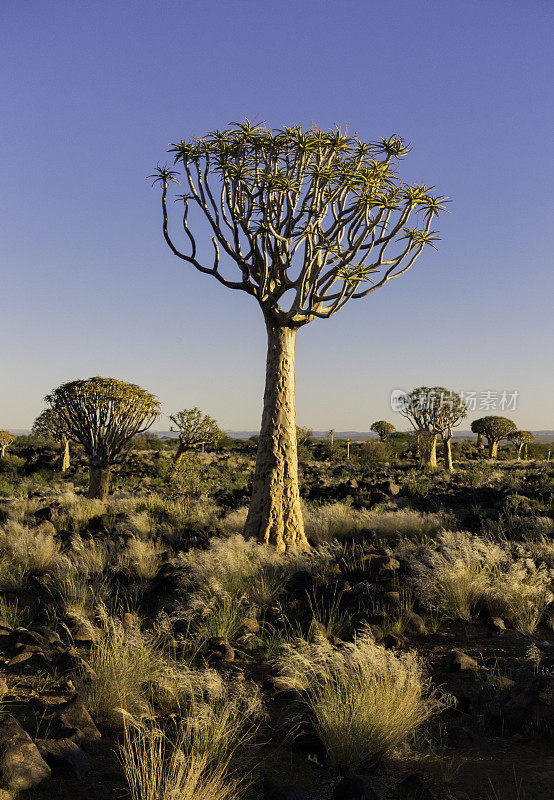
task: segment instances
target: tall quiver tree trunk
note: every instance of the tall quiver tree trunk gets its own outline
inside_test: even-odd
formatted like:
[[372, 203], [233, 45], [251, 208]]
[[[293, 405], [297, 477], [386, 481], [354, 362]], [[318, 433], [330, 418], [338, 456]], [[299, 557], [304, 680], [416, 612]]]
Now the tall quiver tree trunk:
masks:
[[477, 446], [480, 452], [484, 450], [483, 435], [483, 434], [478, 432], [477, 437]]
[[497, 458], [498, 448], [498, 442], [492, 439], [488, 439], [488, 454], [490, 459], [494, 458], [495, 459]]
[[295, 344], [297, 329], [276, 324], [270, 317], [266, 317], [268, 341], [264, 403], [250, 507], [245, 526], [245, 535], [257, 538], [259, 542], [273, 544], [278, 550], [307, 549], [308, 545], [304, 530], [299, 494], [296, 427], [295, 422]]
[[61, 442], [60, 455], [60, 471], [65, 472], [69, 468], [70, 464], [69, 443], [68, 439], [64, 437]]
[[110, 470], [109, 466], [91, 464], [89, 470], [89, 484], [88, 497], [96, 499], [105, 500], [108, 494], [110, 477]]
[[454, 468], [453, 467], [451, 444], [452, 435], [445, 434], [443, 441], [445, 468], [450, 472], [452, 472]]
[[437, 434], [432, 434], [428, 443], [428, 466], [432, 468], [437, 468], [437, 456], [436, 452], [437, 442]]

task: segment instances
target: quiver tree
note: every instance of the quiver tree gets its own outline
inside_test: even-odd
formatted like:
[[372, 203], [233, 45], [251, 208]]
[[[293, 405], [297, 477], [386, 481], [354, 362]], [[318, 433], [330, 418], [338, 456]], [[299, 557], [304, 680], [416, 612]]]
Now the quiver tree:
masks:
[[300, 426], [296, 425], [296, 435], [297, 445], [299, 446], [307, 444], [313, 436], [313, 430]]
[[122, 460], [121, 452], [126, 444], [136, 435], [148, 430], [160, 412], [157, 398], [137, 385], [110, 378], [93, 377], [88, 379], [73, 381], [62, 385], [45, 398], [53, 410], [61, 417], [71, 439], [82, 445], [89, 461], [89, 486], [88, 497], [105, 499], [109, 488], [110, 468]]
[[521, 460], [521, 452], [524, 447], [524, 457], [527, 461], [528, 448], [528, 444], [533, 442], [535, 439], [534, 434], [530, 431], [518, 430], [508, 433], [507, 438], [514, 443], [517, 449], [517, 460]]
[[437, 467], [436, 452], [437, 437], [440, 435], [443, 441], [445, 466], [449, 471], [453, 470], [451, 447], [451, 440], [453, 436], [453, 428], [460, 424], [467, 414], [467, 407], [459, 394], [443, 387], [418, 387], [411, 392], [402, 396], [399, 400], [399, 412], [407, 418], [421, 437], [428, 466]]
[[478, 449], [482, 452], [484, 450], [483, 437], [484, 432], [482, 424], [483, 419], [476, 419], [471, 424], [471, 431], [477, 435], [477, 445]]
[[501, 440], [505, 438], [511, 433], [517, 430], [515, 423], [510, 419], [500, 416], [486, 416], [475, 421], [472, 426], [477, 425], [481, 430], [482, 434], [486, 437], [488, 446], [488, 458], [497, 458], [498, 445]]
[[391, 433], [392, 433], [396, 430], [394, 425], [384, 420], [380, 420], [373, 423], [370, 428], [371, 431], [377, 433], [381, 442], [386, 442]]
[[[365, 297], [408, 270], [426, 245], [434, 246], [433, 219], [443, 207], [444, 198], [433, 195], [427, 186], [402, 184], [394, 164], [411, 150], [398, 135], [369, 144], [336, 130], [289, 128], [275, 131], [247, 122], [173, 145], [174, 163], [181, 166], [186, 189], [182, 196], [185, 251], [178, 248], [168, 231], [168, 184], [177, 182], [177, 173], [163, 165], [152, 177], [161, 184], [164, 239], [175, 255], [231, 289], [242, 290], [256, 299], [264, 316], [268, 339], [264, 403], [250, 507], [244, 533], [275, 545], [281, 550], [307, 547], [300, 506], [295, 425], [295, 339], [300, 328], [314, 319], [326, 319], [337, 313], [350, 300]], [[211, 228], [214, 256], [211, 265], [200, 257], [191, 225], [194, 208]], [[223, 251], [232, 272], [223, 272], [219, 256]]]
[[334, 437], [335, 431], [334, 429], [330, 429], [328, 433], [331, 447], [333, 447], [334, 443]]
[[0, 458], [4, 459], [6, 449], [10, 447], [10, 446], [17, 437], [9, 431], [5, 430], [0, 430]]
[[198, 407], [180, 411], [170, 416], [171, 421], [179, 432], [179, 444], [174, 459], [175, 463], [179, 463], [186, 450], [197, 449], [204, 451], [205, 447], [215, 446], [219, 440], [222, 434], [215, 420], [208, 415], [204, 415]]
[[63, 417], [53, 408], [47, 408], [37, 417], [33, 425], [32, 430], [34, 434], [48, 438], [54, 439], [60, 448], [59, 465], [60, 470], [64, 472], [69, 468], [70, 464], [69, 441], [69, 433]]

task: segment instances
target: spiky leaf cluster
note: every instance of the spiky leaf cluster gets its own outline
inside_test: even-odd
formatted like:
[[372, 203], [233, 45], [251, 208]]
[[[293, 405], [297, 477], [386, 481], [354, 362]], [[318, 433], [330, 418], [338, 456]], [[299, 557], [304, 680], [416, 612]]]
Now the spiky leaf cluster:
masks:
[[460, 424], [467, 414], [467, 406], [458, 393], [443, 387], [419, 387], [399, 398], [399, 412], [408, 419], [416, 430], [423, 431], [433, 435], [440, 435], [446, 438], [452, 436], [452, 428]]
[[[178, 183], [179, 173], [164, 164], [151, 177], [162, 185], [163, 233], [173, 253], [231, 288], [243, 290], [256, 297], [263, 309], [281, 323], [299, 327], [315, 317], [330, 317], [352, 298], [361, 298], [408, 270], [426, 245], [434, 246], [436, 237], [431, 228], [433, 219], [444, 209], [445, 198], [434, 194], [433, 187], [406, 184], [398, 177], [396, 163], [412, 149], [398, 136], [367, 143], [336, 128], [327, 132], [316, 128], [305, 130], [298, 126], [272, 130], [263, 123], [253, 124], [247, 120], [223, 130], [174, 144], [170, 150], [186, 184], [187, 192], [178, 196], [184, 205], [183, 226], [190, 250], [186, 255], [175, 246], [168, 232], [167, 198], [169, 183]], [[197, 206], [208, 221], [213, 234], [214, 262], [209, 268], [198, 259], [196, 241], [189, 227], [190, 203]], [[220, 251], [224, 251], [239, 270], [233, 280], [220, 272]]]
[[501, 440], [505, 438], [511, 433], [517, 430], [517, 427], [513, 421], [505, 417], [491, 415], [475, 420], [472, 424], [472, 431], [475, 433], [480, 433], [485, 436], [489, 442], [497, 443]]
[[520, 430], [516, 430], [508, 433], [507, 438], [514, 443], [514, 444], [518, 446], [532, 443], [535, 439], [535, 435], [530, 431]]
[[222, 434], [215, 420], [208, 415], [203, 415], [199, 408], [196, 407], [180, 411], [170, 416], [170, 419], [179, 432], [179, 439], [183, 449], [191, 449], [203, 446], [212, 446], [216, 445]]
[[32, 427], [32, 432], [36, 435], [53, 439], [59, 443], [65, 442], [69, 437], [69, 431], [63, 417], [53, 408], [48, 408], [43, 410], [39, 416], [35, 420]]
[[134, 436], [147, 430], [159, 414], [159, 403], [156, 397], [137, 385], [111, 378], [92, 377], [66, 383], [57, 388], [45, 398], [51, 408], [62, 419], [71, 439], [81, 443], [92, 464], [106, 466], [117, 463], [119, 454], [126, 443]]

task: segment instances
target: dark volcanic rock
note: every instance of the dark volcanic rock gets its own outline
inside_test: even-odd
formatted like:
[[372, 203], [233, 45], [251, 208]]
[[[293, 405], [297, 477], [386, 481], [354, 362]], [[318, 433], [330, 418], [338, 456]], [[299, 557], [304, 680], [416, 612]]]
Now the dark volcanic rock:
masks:
[[65, 738], [63, 739], [37, 739], [36, 744], [40, 754], [45, 761], [51, 766], [58, 765], [64, 766], [69, 765], [73, 770], [78, 778], [83, 777], [90, 769], [92, 765], [91, 759], [80, 748], [72, 739]]
[[38, 749], [29, 736], [12, 716], [0, 722], [0, 781], [3, 787], [14, 793], [24, 791], [32, 788], [51, 775], [51, 769], [42, 758]]
[[512, 688], [507, 696], [496, 699], [488, 705], [487, 712], [490, 718], [505, 729], [511, 732], [528, 734], [546, 732], [554, 727], [554, 674], [536, 676], [528, 681], [522, 681]]

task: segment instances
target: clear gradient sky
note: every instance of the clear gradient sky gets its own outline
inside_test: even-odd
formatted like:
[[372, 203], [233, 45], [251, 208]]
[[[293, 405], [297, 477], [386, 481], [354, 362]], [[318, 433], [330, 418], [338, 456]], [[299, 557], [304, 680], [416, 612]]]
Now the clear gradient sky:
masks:
[[458, 390], [520, 391], [519, 409], [510, 415], [522, 429], [554, 429], [552, 349], [554, 329], [553, 73], [554, 5], [551, 0], [332, 0], [2, 0], [0, 14], [2, 199], [0, 255], [1, 428], [28, 428], [41, 409], [43, 395], [63, 381], [100, 374], [139, 383], [161, 397], [164, 413], [156, 428], [168, 429], [167, 414], [197, 404], [227, 429], [257, 429], [260, 420], [266, 343], [262, 315], [252, 297], [228, 290], [172, 256], [162, 240], [158, 191], [145, 179], [172, 142], [248, 117], [279, 127], [288, 124], [346, 125], [367, 141], [399, 132], [415, 148], [401, 166], [402, 177], [431, 185], [452, 198], [449, 214], [441, 216], [439, 252], [427, 249], [410, 272], [364, 300], [352, 302], [332, 320], [312, 322], [299, 333], [297, 349], [297, 422], [315, 429], [366, 430], [374, 419], [386, 418], [405, 428], [388, 407], [390, 389], [439, 384]]

